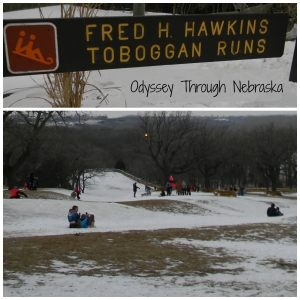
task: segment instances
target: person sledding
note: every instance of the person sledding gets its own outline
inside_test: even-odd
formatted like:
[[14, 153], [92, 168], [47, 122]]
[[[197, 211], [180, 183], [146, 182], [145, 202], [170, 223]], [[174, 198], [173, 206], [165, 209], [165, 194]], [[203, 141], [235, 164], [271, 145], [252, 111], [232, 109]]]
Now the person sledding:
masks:
[[93, 214], [88, 214], [88, 213], [80, 215], [82, 214], [78, 213], [78, 206], [74, 205], [69, 211], [68, 216], [68, 220], [70, 224], [69, 228], [83, 228], [94, 227], [94, 222], [95, 222]]
[[22, 195], [27, 198], [28, 198], [27, 194], [23, 193], [25, 192], [20, 191], [18, 187], [16, 186], [12, 189], [10, 197], [11, 199], [14, 198], [18, 198], [18, 199], [22, 197], [19, 195]]
[[280, 208], [278, 206], [276, 209], [276, 215], [278, 216], [282, 216], [284, 215], [280, 212]]
[[165, 192], [162, 188], [161, 190], [161, 192], [159, 196], [159, 197], [163, 197], [166, 196]]
[[267, 213], [268, 217], [282, 216], [283, 214], [280, 212], [279, 207], [275, 208], [275, 204], [273, 203], [271, 203], [271, 208], [270, 206], [267, 210]]

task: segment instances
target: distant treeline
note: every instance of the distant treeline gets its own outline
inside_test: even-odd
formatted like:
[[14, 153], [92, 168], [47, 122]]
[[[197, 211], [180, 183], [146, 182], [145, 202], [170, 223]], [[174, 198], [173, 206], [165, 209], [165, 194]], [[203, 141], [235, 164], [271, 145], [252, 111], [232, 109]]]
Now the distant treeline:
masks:
[[159, 186], [165, 186], [170, 174], [177, 180], [183, 180], [201, 188], [228, 188], [232, 185], [239, 187], [266, 187], [273, 190], [284, 187], [293, 188], [297, 186], [297, 115], [284, 116], [276, 115], [270, 116], [200, 117], [192, 116], [187, 112], [152, 112], [142, 113], [138, 116], [128, 116], [120, 118], [109, 118], [86, 112], [77, 113], [49, 111], [4, 111], [3, 116], [3, 166], [4, 184], [11, 188], [17, 185], [22, 186], [27, 175], [33, 172], [39, 179], [39, 187], [54, 187], [73, 188], [75, 183], [86, 184], [86, 179], [91, 178], [105, 169], [118, 168]]

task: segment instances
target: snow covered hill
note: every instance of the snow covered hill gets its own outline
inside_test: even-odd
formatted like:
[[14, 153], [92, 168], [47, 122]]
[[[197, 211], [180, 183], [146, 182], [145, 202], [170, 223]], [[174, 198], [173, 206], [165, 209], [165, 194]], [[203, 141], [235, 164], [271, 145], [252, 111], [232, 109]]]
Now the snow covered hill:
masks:
[[[154, 191], [150, 197], [141, 197], [144, 188], [140, 183], [137, 197], [133, 198], [132, 186], [133, 180], [119, 173], [108, 172], [105, 177], [96, 179], [88, 185], [80, 201], [70, 198], [70, 190], [58, 189], [42, 189], [49, 199], [37, 198], [40, 191], [27, 191], [31, 198], [3, 199], [3, 238], [39, 236], [72, 235], [80, 231], [83, 235], [80, 241], [84, 243], [84, 235], [88, 233], [102, 233], [117, 232], [125, 234], [130, 231], [147, 230], [179, 229], [220, 230], [221, 226], [231, 226], [234, 232], [236, 225], [244, 224], [253, 228], [255, 224], [265, 228], [273, 227], [280, 228], [296, 228], [297, 200], [278, 197], [267, 197], [263, 195], [249, 195], [234, 197], [220, 197], [207, 193], [194, 193], [190, 196], [180, 196], [174, 195], [161, 198]], [[229, 239], [221, 233], [221, 238], [212, 240], [183, 238], [164, 241], [182, 247], [193, 247], [201, 253], [206, 249], [210, 249], [210, 255], [214, 257], [214, 249], [220, 249], [231, 257], [243, 257], [243, 260], [229, 265], [214, 266], [218, 268], [239, 269], [238, 274], [218, 272], [204, 276], [194, 276], [187, 274], [162, 275], [158, 277], [144, 276], [107, 275], [100, 269], [97, 276], [79, 276], [75, 273], [82, 268], [98, 270], [99, 267], [95, 261], [76, 259], [76, 266], [70, 266], [56, 259], [52, 263], [51, 272], [40, 274], [3, 272], [9, 279], [4, 279], [4, 296], [83, 296], [120, 297], [131, 296], [230, 296], [296, 296], [296, 272], [284, 266], [290, 266], [294, 270], [297, 258], [297, 248], [293, 238], [289, 236], [282, 237], [279, 231], [280, 241], [264, 238], [267, 233], [261, 230], [257, 232], [251, 231], [235, 240]], [[89, 212], [95, 214], [96, 227], [88, 229], [68, 229], [67, 212], [74, 205], [78, 205], [81, 213]], [[265, 212], [272, 201], [279, 206], [284, 216], [276, 218], [268, 218]], [[152, 200], [162, 201], [167, 210], [159, 209], [159, 202], [155, 202], [157, 209], [148, 209], [146, 204]], [[272, 267], [278, 260], [282, 266]], [[132, 205], [132, 201], [138, 205]], [[113, 245], [110, 251], [114, 251]]]
[[[182, 196], [174, 195], [163, 198], [165, 200], [172, 200], [188, 202], [204, 209], [210, 213], [201, 215], [200, 219], [198, 215], [180, 215], [180, 217], [175, 213], [155, 212], [140, 208], [126, 206], [126, 202], [144, 200], [159, 199], [159, 192], [152, 192], [152, 196], [144, 197], [140, 196], [144, 191], [144, 186], [138, 184], [139, 188], [136, 198], [133, 198], [132, 185], [134, 181], [120, 173], [108, 172], [105, 177], [98, 178], [86, 188], [85, 193], [81, 195], [81, 201], [75, 200], [70, 197], [71, 191], [62, 189], [49, 189], [49, 191], [59, 193], [67, 196], [64, 200], [50, 199], [4, 199], [4, 237], [69, 234], [70, 230], [68, 226], [67, 217], [68, 210], [74, 205], [78, 205], [81, 213], [89, 212], [94, 214], [96, 219], [96, 228], [80, 229], [85, 232], [121, 231], [172, 228], [187, 228], [208, 226], [244, 224], [265, 222], [272, 223], [290, 223], [295, 221], [296, 213], [296, 201], [286, 199], [253, 195], [246, 195], [242, 197], [219, 197], [205, 193], [194, 193], [190, 196]], [[273, 200], [285, 214], [282, 218], [266, 218], [266, 209]], [[23, 221], [21, 226], [14, 221], [16, 216], [21, 217]]]

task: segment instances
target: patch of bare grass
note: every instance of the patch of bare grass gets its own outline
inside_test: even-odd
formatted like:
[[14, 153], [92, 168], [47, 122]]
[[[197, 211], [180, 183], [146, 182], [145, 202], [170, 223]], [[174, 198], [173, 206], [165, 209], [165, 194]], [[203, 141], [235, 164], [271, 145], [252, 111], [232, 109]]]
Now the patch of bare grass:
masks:
[[182, 201], [172, 200], [156, 200], [150, 199], [148, 200], [135, 201], [127, 202], [119, 202], [119, 204], [126, 205], [139, 208], [142, 208], [153, 211], [158, 212], [158, 211], [163, 212], [173, 213], [180, 214], [188, 214], [203, 215], [207, 215], [211, 212], [207, 209], [203, 208], [200, 206], [190, 203]]
[[[58, 272], [57, 267], [53, 266], [53, 261], [59, 261], [68, 266], [67, 273], [74, 273], [80, 275], [92, 275], [103, 274], [114, 275], [123, 274], [133, 276], [142, 276], [181, 275], [190, 275], [195, 273], [204, 275], [214, 271], [214, 266], [242, 259], [235, 256], [226, 255], [223, 249], [214, 249], [217, 255], [212, 255], [209, 248], [200, 253], [196, 247], [169, 243], [163, 244], [162, 242], [178, 236], [185, 236], [186, 230], [177, 230], [145, 231], [136, 231], [124, 233], [113, 233], [115, 232], [85, 234], [81, 236], [70, 235], [38, 237], [14, 238], [4, 239], [4, 279], [10, 278], [10, 272], [19, 272], [27, 274], [34, 273]], [[94, 261], [94, 266], [87, 270], [76, 267], [81, 261]], [[228, 273], [228, 270], [220, 270], [220, 272]], [[62, 267], [59, 272], [65, 272]]]
[[[244, 261], [245, 257], [229, 254], [225, 248], [219, 247], [198, 247], [188, 244], [171, 242], [177, 239], [199, 240], [208, 241], [223, 240], [225, 235], [226, 240], [241, 241], [271, 241], [284, 239], [288, 236], [296, 245], [296, 225], [287, 225], [249, 224], [251, 225], [227, 226], [221, 226], [212, 228], [190, 229], [168, 229], [152, 231], [141, 231], [94, 233], [87, 233], [80, 236], [75, 236], [75, 231], [70, 230], [70, 235], [37, 237], [3, 238], [3, 258], [4, 280], [14, 280], [13, 273], [20, 273], [31, 274], [36, 273], [41, 274], [50, 272], [93, 276], [114, 275], [121, 275], [151, 277], [158, 277], [163, 275], [172, 276], [185, 276], [189, 275], [204, 276], [208, 274], [239, 274], [244, 271], [237, 263]], [[297, 267], [278, 260], [275, 267], [290, 270]], [[230, 265], [235, 266], [230, 269]]]
[[271, 265], [272, 267], [273, 268], [285, 270], [290, 272], [294, 272], [297, 271], [297, 263], [292, 262], [288, 262], [281, 258], [279, 259], [273, 259], [267, 260], [263, 262], [260, 263], [263, 265]]

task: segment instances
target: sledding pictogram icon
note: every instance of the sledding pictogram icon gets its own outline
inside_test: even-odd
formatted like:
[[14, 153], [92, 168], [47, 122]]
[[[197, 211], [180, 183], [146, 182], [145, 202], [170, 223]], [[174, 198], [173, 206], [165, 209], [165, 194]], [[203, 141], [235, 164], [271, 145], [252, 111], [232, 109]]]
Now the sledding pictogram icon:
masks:
[[46, 62], [39, 48], [37, 48], [33, 50], [33, 42], [36, 38], [36, 36], [32, 34], [31, 36], [30, 34], [30, 40], [31, 40], [28, 44], [24, 46], [22, 45], [23, 41], [23, 37], [26, 35], [26, 31], [21, 31], [20, 34], [20, 38], [19, 38], [15, 49], [13, 53], [32, 59], [45, 64], [49, 65], [53, 63], [53, 59], [49, 56]]
[[53, 71], [58, 68], [58, 56], [57, 41], [56, 26], [51, 23], [28, 23], [26, 24], [7, 24], [4, 29], [4, 35], [6, 51], [6, 57], [8, 68], [11, 73], [22, 73], [26, 72], [31, 73]]

